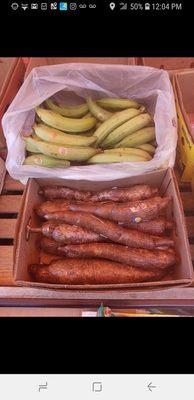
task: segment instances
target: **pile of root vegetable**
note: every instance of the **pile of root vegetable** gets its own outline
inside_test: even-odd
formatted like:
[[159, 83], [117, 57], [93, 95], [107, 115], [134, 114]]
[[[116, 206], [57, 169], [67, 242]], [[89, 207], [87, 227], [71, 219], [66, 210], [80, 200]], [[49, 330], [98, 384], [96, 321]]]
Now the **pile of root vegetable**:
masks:
[[172, 201], [171, 197], [160, 197], [158, 189], [148, 185], [136, 185], [125, 188], [114, 188], [96, 192], [74, 190], [63, 186], [52, 186], [40, 188], [39, 194], [44, 196], [44, 201], [35, 208], [37, 215], [44, 220], [41, 227], [30, 229], [42, 233], [41, 246], [44, 252], [52, 254], [57, 256], [49, 265], [29, 265], [29, 273], [34, 281], [57, 284], [81, 285], [122, 284], [159, 281], [172, 272], [178, 261], [172, 234], [174, 223], [169, 217], [169, 211]]
[[143, 106], [135, 101], [129, 99], [107, 98], [94, 101], [89, 97], [86, 102], [78, 106], [70, 107], [59, 105], [51, 98], [47, 99], [42, 105], [36, 108], [36, 117], [31, 134], [24, 138], [27, 155], [24, 161], [23, 165], [35, 165], [53, 168], [65, 168], [78, 163], [90, 164], [128, 162], [145, 162], [152, 159], [156, 149], [157, 145], [155, 138], [155, 129], [153, 119]]

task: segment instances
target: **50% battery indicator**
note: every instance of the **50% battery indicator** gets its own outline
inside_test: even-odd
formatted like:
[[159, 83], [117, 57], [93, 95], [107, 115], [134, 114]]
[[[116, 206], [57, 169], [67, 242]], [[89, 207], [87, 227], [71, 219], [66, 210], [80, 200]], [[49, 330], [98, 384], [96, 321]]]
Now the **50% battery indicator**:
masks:
[[143, 4], [139, 3], [131, 3], [130, 6], [130, 10], [134, 11], [132, 10], [138, 11], [139, 10], [143, 11], [144, 9]]

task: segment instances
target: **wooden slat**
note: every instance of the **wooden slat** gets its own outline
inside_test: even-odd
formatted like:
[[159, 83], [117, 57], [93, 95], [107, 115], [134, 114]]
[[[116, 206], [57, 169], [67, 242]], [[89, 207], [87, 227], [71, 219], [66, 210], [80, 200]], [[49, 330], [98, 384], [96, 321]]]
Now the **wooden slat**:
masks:
[[49, 306], [53, 307], [57, 306], [81, 308], [86, 307], [92, 308], [95, 307], [99, 307], [102, 301], [107, 306], [118, 308], [137, 306], [143, 307], [144, 308], [150, 306], [179, 306], [183, 305], [187, 306], [194, 305], [194, 288], [190, 287], [180, 287], [162, 290], [144, 291], [133, 291], [129, 290], [117, 291], [75, 291], [38, 289], [27, 287], [0, 287], [0, 305], [7, 306], [14, 305], [15, 307], [22, 306], [26, 307], [31, 306], [36, 306], [43, 307]]
[[[86, 317], [81, 313], [88, 313], [92, 312], [95, 317], [97, 312], [97, 307], [93, 308], [88, 307], [86, 308], [67, 308], [61, 307], [59, 308], [55, 307], [51, 307], [47, 308], [43, 307], [0, 307], [0, 317], [82, 317]], [[138, 314], [140, 314], [140, 318], [143, 312], [141, 310], [137, 313], [135, 308], [126, 308], [122, 309], [116, 308], [111, 308], [112, 312], [116, 314], [118, 313], [122, 313], [122, 316], [126, 316], [131, 313], [132, 315], [138, 317]], [[175, 315], [172, 311], [172, 316]], [[169, 316], [169, 310], [168, 313]]]
[[[86, 308], [66, 308], [62, 307], [58, 308], [50, 307], [48, 308], [38, 307], [0, 307], [0, 317], [82, 317], [86, 317], [81, 313], [88, 313], [92, 312], [95, 317], [97, 312], [97, 308], [92, 308], [88, 307]], [[142, 315], [143, 311], [136, 312], [136, 309], [132, 308], [124, 309], [117, 309], [112, 308], [112, 313], [122, 313], [122, 316], [127, 316], [128, 313], [138, 317], [138, 314]]]
[[8, 175], [10, 174], [7, 174], [5, 178], [4, 189], [4, 190], [15, 191], [24, 190], [25, 186], [20, 182], [16, 180], [15, 180]]
[[194, 193], [190, 192], [181, 192], [181, 196], [183, 203], [184, 210], [188, 212], [189, 211], [193, 212], [194, 210]]
[[1, 259], [0, 268], [0, 285], [11, 286], [13, 285], [13, 246], [0, 246], [0, 261]]
[[194, 216], [189, 216], [185, 218], [188, 232], [188, 236], [189, 238], [193, 238], [194, 236]]
[[97, 311], [97, 309], [92, 310], [88, 308], [87, 309], [71, 308], [56, 308], [51, 307], [47, 308], [37, 307], [33, 308], [33, 307], [1, 307], [0, 310], [0, 317], [27, 317], [25, 316], [32, 317], [48, 317], [46, 316], [53, 317], [81, 317], [82, 315], [82, 311]]
[[10, 238], [14, 238], [15, 228], [17, 219], [1, 219], [0, 222], [0, 237], [1, 239]]
[[18, 211], [19, 211], [22, 198], [22, 195], [4, 195], [0, 196], [0, 213], [18, 213]]

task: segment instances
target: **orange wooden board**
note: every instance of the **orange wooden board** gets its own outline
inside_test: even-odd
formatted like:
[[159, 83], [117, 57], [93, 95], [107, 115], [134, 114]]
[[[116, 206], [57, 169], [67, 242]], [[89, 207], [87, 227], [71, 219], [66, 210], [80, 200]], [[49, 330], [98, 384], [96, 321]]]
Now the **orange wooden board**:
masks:
[[0, 198], [0, 213], [18, 213], [19, 209], [20, 209], [21, 195], [1, 195]]
[[20, 182], [16, 180], [15, 180], [8, 175], [10, 174], [7, 174], [5, 180], [4, 187], [4, 191], [19, 191], [24, 189], [24, 185]]
[[0, 239], [6, 238], [13, 239], [14, 237], [16, 223], [16, 219], [2, 219], [0, 225]]

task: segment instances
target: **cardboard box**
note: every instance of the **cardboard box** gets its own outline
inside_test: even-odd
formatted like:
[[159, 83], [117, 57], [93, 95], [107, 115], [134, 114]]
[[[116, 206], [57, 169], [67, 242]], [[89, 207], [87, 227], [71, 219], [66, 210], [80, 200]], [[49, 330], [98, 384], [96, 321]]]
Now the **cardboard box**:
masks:
[[[43, 287], [53, 289], [66, 289], [70, 290], [93, 289], [97, 290], [102, 289], [109, 289], [113, 290], [126, 288], [137, 289], [142, 288], [146, 289], [162, 287], [179, 286], [191, 284], [193, 271], [187, 234], [184, 217], [184, 214], [179, 191], [175, 176], [172, 169], [165, 169], [159, 171], [115, 181], [107, 182], [69, 181], [57, 179], [30, 179], [26, 187], [20, 212], [18, 218], [18, 224], [16, 229], [14, 253], [14, 276], [15, 284], [21, 286], [26, 286]], [[35, 263], [49, 263], [51, 258], [42, 253], [37, 245], [40, 243], [40, 234], [38, 233], [27, 235], [27, 226], [29, 223], [34, 227], [40, 226], [41, 221], [34, 211], [34, 207], [43, 201], [42, 197], [38, 194], [39, 187], [51, 184], [62, 184], [72, 188], [83, 190], [91, 190], [95, 191], [113, 187], [113, 186], [124, 187], [131, 185], [144, 183], [159, 187], [161, 196], [172, 196], [173, 200], [173, 217], [176, 223], [176, 228], [173, 233], [176, 247], [180, 255], [180, 263], [176, 266], [172, 275], [159, 282], [155, 282], [131, 284], [105, 285], [62, 285], [38, 283], [31, 281], [28, 273], [28, 265]]]
[[73, 58], [65, 57], [41, 57], [37, 58], [37, 57], [30, 58], [26, 71], [25, 75], [25, 79], [29, 74], [33, 68], [41, 66], [68, 63], [91, 63], [114, 64], [135, 65], [136, 63], [136, 59], [132, 57], [99, 57], [95, 58], [93, 57], [89, 58], [85, 57], [78, 58], [80, 57], [71, 57]]
[[178, 70], [183, 69], [194, 68], [194, 57], [184, 57], [186, 58], [180, 57], [145, 57], [138, 60], [140, 65], [148, 66], [161, 69], [170, 70]]
[[191, 87], [194, 87], [194, 70], [189, 70], [182, 72], [177, 72], [174, 76], [173, 81], [173, 85], [175, 97], [175, 101], [177, 110], [178, 122], [178, 137], [177, 160], [177, 164], [181, 177], [181, 182], [191, 182], [194, 172], [194, 140], [192, 137], [191, 125], [189, 119], [188, 114], [194, 112], [194, 92]]
[[136, 61], [137, 65], [139, 65], [151, 67], [165, 70], [168, 72], [170, 80], [173, 81], [173, 78], [176, 73], [181, 72], [188, 69], [194, 68], [194, 57], [185, 57], [187, 58], [179, 57], [143, 57], [141, 58], [137, 58]]
[[[23, 82], [25, 71], [25, 66], [21, 58], [0, 58], [0, 81], [1, 85], [0, 98], [0, 122], [4, 114], [14, 98]], [[3, 134], [3, 130], [1, 124], [0, 125], [0, 148], [5, 146], [6, 142]]]

